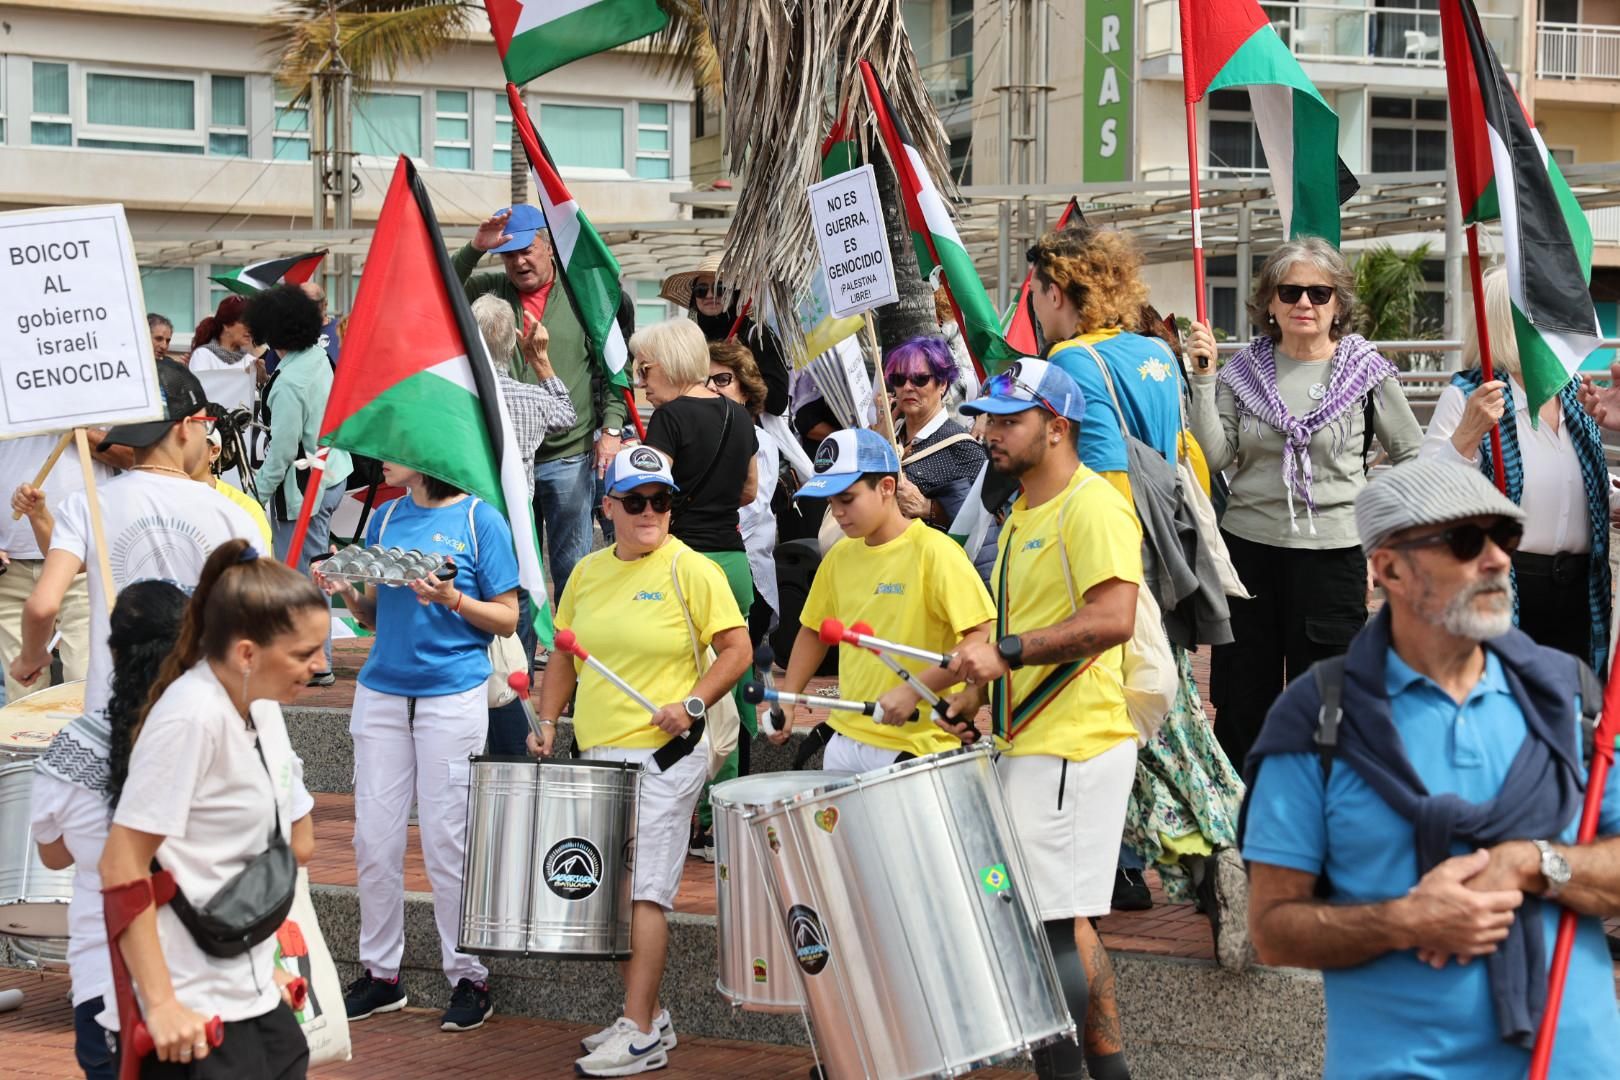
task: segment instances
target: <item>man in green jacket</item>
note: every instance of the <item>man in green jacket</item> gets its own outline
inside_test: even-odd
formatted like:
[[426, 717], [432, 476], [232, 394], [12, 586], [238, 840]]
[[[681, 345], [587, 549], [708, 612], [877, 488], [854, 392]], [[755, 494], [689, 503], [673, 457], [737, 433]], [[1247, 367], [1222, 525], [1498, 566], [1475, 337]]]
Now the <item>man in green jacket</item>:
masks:
[[[575, 564], [590, 551], [592, 511], [597, 480], [619, 450], [628, 413], [626, 402], [609, 384], [601, 358], [596, 355], [565, 290], [557, 286], [555, 260], [546, 221], [537, 206], [519, 204], [503, 209], [482, 223], [472, 241], [455, 254], [453, 263], [470, 301], [487, 293], [501, 297], [512, 306], [521, 338], [523, 330], [537, 319], [549, 333], [548, 355], [556, 374], [566, 386], [578, 419], [572, 427], [547, 436], [535, 453], [534, 519], [548, 547], [554, 600], [559, 598]], [[499, 254], [504, 271], [473, 272], [486, 253]], [[534, 379], [521, 359], [511, 367], [526, 382]]]

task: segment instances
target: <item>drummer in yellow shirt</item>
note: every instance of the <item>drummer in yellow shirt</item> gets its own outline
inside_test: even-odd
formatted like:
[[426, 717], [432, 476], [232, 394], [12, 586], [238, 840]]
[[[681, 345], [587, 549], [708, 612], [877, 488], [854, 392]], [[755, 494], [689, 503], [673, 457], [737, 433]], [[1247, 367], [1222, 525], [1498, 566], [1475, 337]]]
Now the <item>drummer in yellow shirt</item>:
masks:
[[[991, 689], [993, 729], [1005, 747], [997, 765], [1034, 894], [1074, 1020], [1083, 1032], [1085, 1068], [1097, 1080], [1128, 1080], [1111, 965], [1089, 918], [1108, 914], [1118, 852], [1136, 765], [1135, 730], [1125, 709], [1122, 647], [1133, 635], [1137, 589], [1142, 584], [1141, 533], [1134, 511], [1114, 486], [1079, 462], [1078, 436], [1086, 402], [1078, 384], [1060, 368], [1042, 361], [1025, 359], [988, 381], [983, 396], [963, 406], [964, 413], [984, 413], [990, 468], [1018, 479], [1022, 491], [1002, 528], [992, 582], [996, 598], [996, 641], [958, 648], [950, 668], [969, 684], [951, 703], [954, 716], [972, 718]], [[1035, 1052], [1037, 1075], [1043, 1078], [1082, 1076], [1081, 1049], [1065, 1042]]]
[[[833, 546], [819, 567], [806, 600], [782, 689], [799, 694], [823, 661], [827, 648], [818, 635], [823, 620], [836, 619], [847, 625], [866, 622], [875, 636], [946, 654], [962, 643], [985, 643], [995, 611], [977, 571], [959, 544], [945, 534], [903, 514], [894, 496], [901, 464], [893, 445], [869, 429], [847, 429], [827, 437], [816, 450], [815, 474], [796, 494], [828, 498], [830, 510], [847, 537]], [[961, 745], [958, 740], [932, 723], [925, 702], [917, 719], [906, 720], [920, 705], [918, 694], [876, 656], [864, 649], [846, 646], [840, 655], [840, 691], [842, 697], [880, 702], [884, 719], [836, 711], [816, 738], [826, 742], [823, 768], [832, 772], [859, 773]], [[941, 697], [960, 688], [959, 679], [943, 669], [910, 658], [897, 658]], [[795, 707], [795, 721], [808, 717], [807, 709]], [[780, 743], [788, 737], [786, 729], [771, 738]]]

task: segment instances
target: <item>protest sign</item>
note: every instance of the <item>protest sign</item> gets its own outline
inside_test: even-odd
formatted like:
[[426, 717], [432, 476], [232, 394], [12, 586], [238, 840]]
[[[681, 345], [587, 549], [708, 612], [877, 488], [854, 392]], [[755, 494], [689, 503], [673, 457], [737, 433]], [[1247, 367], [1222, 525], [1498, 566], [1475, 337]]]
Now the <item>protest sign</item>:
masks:
[[873, 168], [870, 164], [837, 175], [808, 188], [819, 256], [826, 274], [832, 314], [838, 317], [853, 315], [899, 300]]

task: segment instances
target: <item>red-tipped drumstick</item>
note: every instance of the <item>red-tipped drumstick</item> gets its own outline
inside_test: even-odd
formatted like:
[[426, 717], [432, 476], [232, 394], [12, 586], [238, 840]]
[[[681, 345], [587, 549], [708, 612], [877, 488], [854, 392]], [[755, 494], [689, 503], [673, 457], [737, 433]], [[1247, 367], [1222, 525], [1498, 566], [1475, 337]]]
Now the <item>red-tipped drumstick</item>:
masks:
[[837, 619], [826, 619], [821, 625], [819, 633], [820, 640], [827, 645], [847, 644], [872, 651], [911, 657], [942, 667], [948, 667], [951, 661], [950, 655], [889, 641], [848, 629]]
[[543, 741], [542, 729], [529, 701], [529, 694], [531, 683], [529, 674], [524, 671], [517, 671], [510, 674], [507, 681], [509, 686], [516, 694], [529, 727], [537, 740]]
[[652, 714], [658, 713], [659, 708], [621, 677], [584, 649], [571, 629], [562, 629], [555, 634], [555, 648], [576, 657]]
[[[947, 723], [956, 724], [964, 721], [960, 719], [949, 716], [949, 704], [896, 659], [880, 650], [868, 648], [871, 653], [905, 681], [918, 696], [929, 704], [936, 715]], [[863, 622], [856, 622], [849, 627], [848, 633], [860, 639], [871, 640], [872, 626]], [[976, 741], [978, 734], [969, 719], [967, 742]]]

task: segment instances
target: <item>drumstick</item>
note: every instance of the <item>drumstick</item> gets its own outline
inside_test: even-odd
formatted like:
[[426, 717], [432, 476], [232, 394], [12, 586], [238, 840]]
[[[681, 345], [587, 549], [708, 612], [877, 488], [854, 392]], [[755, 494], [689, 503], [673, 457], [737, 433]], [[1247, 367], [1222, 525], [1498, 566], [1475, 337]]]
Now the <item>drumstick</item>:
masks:
[[[775, 689], [773, 669], [775, 660], [774, 653], [769, 643], [762, 642], [755, 653], [754, 662], [761, 685], [768, 689]], [[767, 711], [766, 728], [766, 735], [778, 734], [788, 726], [785, 714], [781, 708], [774, 706]]]
[[[756, 681], [744, 685], [744, 699], [753, 705], [764, 701], [777, 702], [813, 708], [819, 707], [839, 711], [849, 711], [871, 716], [878, 722], [883, 723], [883, 711], [879, 702], [867, 701], [856, 701], [838, 698], [826, 698], [814, 695], [797, 694], [763, 687]], [[904, 723], [918, 719], [918, 711], [914, 710]]]
[[[145, 1058], [154, 1051], [155, 1046], [145, 1023], [138, 1020], [130, 1036], [130, 1048], [137, 1059]], [[214, 1016], [205, 1025], [206, 1038], [210, 1047], [217, 1048], [222, 1045], [224, 1035], [222, 1022], [218, 1016]]]
[[837, 619], [826, 619], [821, 625], [819, 636], [821, 641], [827, 645], [847, 644], [872, 651], [912, 657], [944, 668], [949, 666], [952, 658], [946, 654], [892, 642], [848, 629]]
[[510, 674], [507, 680], [508, 686], [515, 691], [531, 732], [537, 740], [543, 743], [544, 739], [541, 727], [529, 701], [530, 679], [528, 672], [518, 671]]
[[565, 629], [555, 633], [555, 648], [576, 657], [652, 714], [658, 714], [659, 708], [601, 661], [590, 654], [580, 645], [573, 631]]
[[[948, 723], [955, 725], [960, 722], [949, 715], [949, 704], [896, 659], [878, 650], [868, 650], [895, 673], [901, 677], [922, 700], [927, 701], [937, 716]], [[867, 624], [859, 622], [849, 627], [850, 633], [865, 637], [869, 637], [872, 628]], [[972, 742], [977, 740], [977, 730], [970, 727], [972, 734], [966, 741]]]

